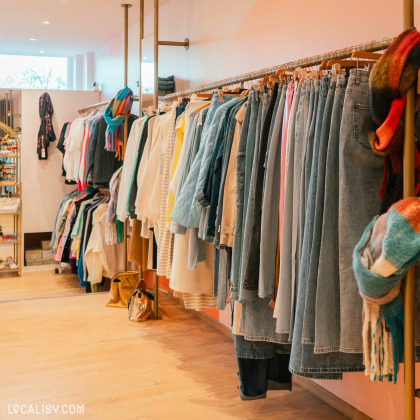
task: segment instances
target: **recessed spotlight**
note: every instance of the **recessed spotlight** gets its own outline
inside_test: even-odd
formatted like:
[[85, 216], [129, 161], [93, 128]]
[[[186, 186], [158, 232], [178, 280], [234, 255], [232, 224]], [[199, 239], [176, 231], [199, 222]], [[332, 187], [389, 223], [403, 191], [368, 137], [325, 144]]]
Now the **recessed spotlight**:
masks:
[[36, 39], [34, 38], [30, 38], [30, 41], [36, 41]]
[[148, 59], [148, 57], [143, 57], [143, 59]]
[[42, 23], [46, 25], [50, 24], [50, 21], [43, 21]]
[[43, 53], [46, 51], [42, 50], [40, 52], [41, 54], [45, 54]]

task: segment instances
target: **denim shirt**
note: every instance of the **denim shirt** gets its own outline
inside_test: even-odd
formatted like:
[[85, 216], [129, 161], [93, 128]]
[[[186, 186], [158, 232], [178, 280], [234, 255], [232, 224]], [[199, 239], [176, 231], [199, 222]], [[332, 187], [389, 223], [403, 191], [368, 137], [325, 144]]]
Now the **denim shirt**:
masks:
[[[199, 176], [201, 172], [202, 162], [206, 149], [208, 138], [211, 138], [210, 134], [214, 134], [211, 129], [215, 125], [211, 122], [219, 120], [219, 115], [215, 115], [223, 105], [228, 105], [228, 100], [232, 98], [225, 98], [225, 102], [217, 102], [218, 98], [218, 94], [215, 94], [212, 99], [204, 125], [202, 130], [200, 146], [196, 156], [195, 157], [190, 170], [180, 191], [180, 193], [175, 202], [174, 208], [171, 214], [171, 219], [178, 224], [185, 227], [192, 227], [190, 219], [191, 210], [194, 204], [194, 198], [198, 183]], [[195, 223], [193, 227], [198, 227], [200, 217], [194, 219]]]
[[[227, 167], [227, 162], [230, 156], [230, 152], [236, 125], [236, 120], [235, 116], [246, 99], [243, 99], [234, 106], [224, 122], [224, 129], [220, 134], [218, 142], [213, 152], [211, 165], [206, 182], [204, 193], [205, 198], [208, 200], [210, 208], [209, 213], [206, 236], [215, 238], [217, 230], [215, 224], [217, 214], [222, 211], [223, 205], [223, 190]], [[224, 174], [221, 166], [225, 167]]]

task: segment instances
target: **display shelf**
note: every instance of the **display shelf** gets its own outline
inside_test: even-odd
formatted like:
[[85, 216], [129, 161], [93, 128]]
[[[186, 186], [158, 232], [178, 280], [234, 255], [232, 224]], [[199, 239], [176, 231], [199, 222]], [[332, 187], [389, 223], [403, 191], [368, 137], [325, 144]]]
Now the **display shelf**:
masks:
[[21, 242], [18, 240], [14, 240], [16, 241], [0, 241], [0, 245], [7, 245], [14, 244], [18, 244]]
[[20, 184], [14, 181], [0, 181], [0, 186], [11, 186], [15, 187], [20, 185]]
[[9, 206], [0, 211], [0, 224], [2, 224], [1, 219], [2, 216], [13, 216], [13, 230], [9, 232], [17, 239], [8, 241], [0, 241], [0, 246], [5, 246], [10, 245], [13, 249], [13, 258], [16, 263], [17, 267], [16, 269], [0, 269], [0, 273], [16, 273], [21, 277], [22, 263], [21, 251], [22, 247], [22, 235], [21, 231], [22, 211], [21, 186], [21, 142], [17, 133], [11, 128], [3, 123], [0, 122], [0, 129], [9, 134], [9, 140], [13, 140], [17, 148], [18, 149], [12, 150], [10, 155], [0, 156], [0, 160], [12, 158], [14, 159], [13, 163], [15, 172], [13, 180], [0, 181], [0, 187], [11, 187], [8, 190], [9, 197], [17, 199], [18, 203], [15, 207]]
[[3, 273], [20, 272], [20, 268], [19, 267], [15, 269], [4, 268], [6, 269], [0, 269], [0, 274]]

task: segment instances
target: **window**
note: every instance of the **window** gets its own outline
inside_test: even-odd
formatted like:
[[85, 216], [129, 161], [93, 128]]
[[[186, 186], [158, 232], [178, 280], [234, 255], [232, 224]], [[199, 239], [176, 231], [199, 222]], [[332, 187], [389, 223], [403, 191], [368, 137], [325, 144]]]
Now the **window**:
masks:
[[142, 93], [149, 94], [153, 94], [154, 88], [154, 63], [144, 62], [142, 62]]
[[57, 57], [24, 56], [14, 55], [0, 55], [0, 88], [29, 89], [67, 89], [67, 58]]

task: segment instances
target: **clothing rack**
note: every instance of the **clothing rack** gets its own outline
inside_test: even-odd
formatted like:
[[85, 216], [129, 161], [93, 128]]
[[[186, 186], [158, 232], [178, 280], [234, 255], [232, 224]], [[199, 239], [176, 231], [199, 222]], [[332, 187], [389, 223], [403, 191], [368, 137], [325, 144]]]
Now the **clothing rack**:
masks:
[[[387, 38], [380, 41], [374, 41], [299, 60], [224, 79], [167, 95], [162, 100], [171, 101], [196, 93], [205, 92], [269, 76], [280, 70], [293, 70], [299, 67], [308, 67], [320, 65], [324, 60], [341, 59], [349, 58], [353, 52], [360, 51], [372, 52], [384, 50], [393, 42], [395, 38]], [[415, 397], [420, 398], [420, 389], [415, 389], [415, 279], [414, 264], [409, 269], [405, 280], [404, 295], [404, 374], [405, 420], [415, 420]], [[414, 196], [414, 131], [415, 99], [414, 86], [407, 91], [404, 115], [404, 155], [403, 159], [404, 165], [403, 173], [404, 191], [404, 198]], [[403, 31], [414, 26], [414, 0], [403, 0]]]
[[341, 59], [348, 58], [356, 51], [361, 51], [372, 52], [386, 49], [392, 42], [396, 38], [387, 38], [380, 41], [372, 41], [367, 43], [349, 47], [331, 52], [306, 58], [267, 68], [220, 80], [216, 82], [200, 85], [196, 87], [166, 95], [164, 96], [163, 101], [169, 101], [174, 100], [180, 97], [184, 97], [196, 93], [205, 92], [261, 78], [275, 74], [279, 70], [293, 70], [299, 67], [307, 67], [316, 66], [320, 64], [325, 60]]
[[[387, 38], [380, 41], [374, 41], [295, 61], [224, 79], [167, 95], [162, 100], [170, 101], [196, 93], [204, 92], [253, 80], [272, 75], [280, 70], [290, 70], [299, 67], [308, 67], [320, 65], [324, 60], [343, 59], [350, 57], [353, 52], [360, 51], [372, 52], [384, 50], [393, 42], [394, 38]], [[409, 420], [415, 420], [415, 398], [420, 396], [420, 389], [415, 389], [415, 344], [414, 337], [415, 315], [415, 283], [414, 266], [410, 266], [405, 280], [404, 295], [404, 374], [405, 412], [404, 419]], [[407, 91], [404, 115], [404, 167], [403, 171], [404, 189], [404, 198], [414, 196], [414, 124], [415, 102], [414, 86]], [[158, 42], [158, 0], [155, 0], [155, 9], [154, 13], [155, 23], [154, 49], [155, 53], [155, 83], [154, 102], [157, 109], [158, 95], [157, 83], [158, 65], [158, 45], [180, 45], [189, 46], [186, 38], [185, 43], [165, 42]], [[403, 0], [403, 30], [414, 26], [414, 0]], [[141, 51], [141, 41], [143, 37], [144, 13], [144, 0], [140, 0], [140, 53]], [[106, 101], [78, 110], [82, 112], [105, 105], [110, 101]], [[132, 100], [139, 100], [141, 110], [141, 64], [140, 66], [140, 81], [139, 85], [140, 91], [138, 97], [134, 96]], [[157, 280], [155, 276], [155, 300], [157, 297]], [[155, 318], [157, 313], [157, 300], [155, 304]], [[125, 70], [127, 73], [127, 64], [125, 60]]]

